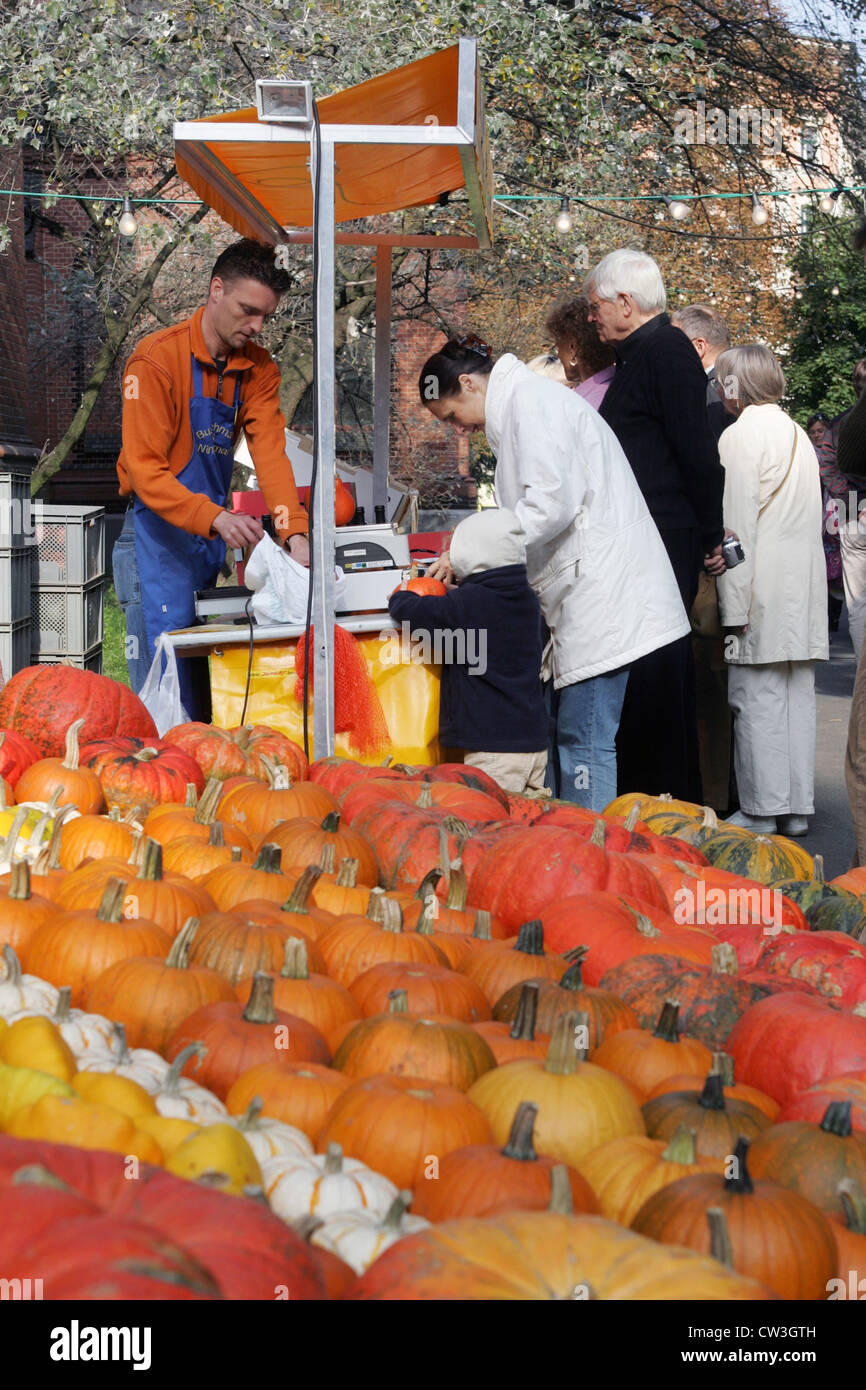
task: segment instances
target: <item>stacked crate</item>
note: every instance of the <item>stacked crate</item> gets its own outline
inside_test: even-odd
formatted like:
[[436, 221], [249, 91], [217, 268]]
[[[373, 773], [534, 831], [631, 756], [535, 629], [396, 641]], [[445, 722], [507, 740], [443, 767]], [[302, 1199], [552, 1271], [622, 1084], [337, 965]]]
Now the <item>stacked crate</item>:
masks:
[[0, 666], [4, 681], [29, 664], [31, 655], [31, 570], [35, 554], [33, 516], [36, 510], [31, 501], [29, 474], [2, 472], [0, 476]]
[[102, 668], [103, 614], [105, 575], [105, 533], [103, 508], [34, 504], [36, 547], [33, 559], [31, 625], [33, 664], [69, 664], [100, 673]]

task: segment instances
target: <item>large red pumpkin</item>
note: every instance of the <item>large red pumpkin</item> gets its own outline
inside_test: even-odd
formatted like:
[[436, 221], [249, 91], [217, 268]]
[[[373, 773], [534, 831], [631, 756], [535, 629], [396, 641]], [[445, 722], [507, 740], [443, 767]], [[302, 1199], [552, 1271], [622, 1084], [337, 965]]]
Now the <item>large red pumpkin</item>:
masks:
[[204, 776], [197, 762], [183, 751], [156, 739], [149, 743], [139, 738], [115, 737], [88, 744], [80, 749], [80, 763], [95, 772], [101, 782], [107, 806], [126, 814], [144, 815], [154, 805], [170, 802], [183, 802], [188, 784], [193, 784], [199, 796], [205, 788]]
[[584, 966], [584, 979], [594, 987], [608, 971], [641, 954], [668, 955], [695, 965], [710, 966], [715, 940], [711, 933], [695, 928], [680, 928], [657, 909], [652, 914], [655, 921], [617, 894], [606, 892], [592, 892], [553, 902], [540, 913], [548, 948], [563, 954], [581, 945], [587, 948]]
[[740, 1080], [754, 1086], [770, 1095], [783, 1106], [799, 1094], [824, 1079], [862, 1068], [866, 1049], [866, 1019], [845, 1011], [836, 1011], [817, 998], [796, 991], [770, 996], [751, 1006], [741, 1018], [729, 1036], [726, 1049], [734, 1058]]
[[308, 766], [303, 750], [285, 735], [266, 726], [248, 725], [227, 730], [195, 722], [174, 727], [165, 737], [166, 742], [185, 751], [199, 764], [206, 778], [214, 777], [222, 781], [235, 776], [247, 774], [264, 779], [268, 770], [262, 755], [283, 765], [295, 781], [306, 778]]
[[0, 777], [14, 789], [23, 771], [39, 758], [40, 754], [30, 741], [22, 734], [9, 729], [0, 731]]
[[127, 685], [77, 667], [27, 666], [12, 676], [0, 693], [0, 724], [24, 735], [42, 757], [62, 756], [65, 748], [65, 731], [74, 720], [84, 718], [79, 740], [84, 743], [117, 735], [150, 738], [157, 736], [156, 726], [142, 702]]

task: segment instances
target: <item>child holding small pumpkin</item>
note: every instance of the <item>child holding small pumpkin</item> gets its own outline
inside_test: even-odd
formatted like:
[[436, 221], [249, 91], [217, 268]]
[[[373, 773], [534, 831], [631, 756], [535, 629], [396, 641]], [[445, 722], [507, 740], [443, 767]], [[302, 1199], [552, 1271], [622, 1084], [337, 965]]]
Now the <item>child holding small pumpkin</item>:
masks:
[[484, 769], [506, 792], [543, 792], [547, 758], [548, 725], [541, 684], [541, 626], [539, 602], [527, 579], [524, 532], [515, 514], [505, 509], [486, 509], [467, 518], [456, 527], [450, 542], [450, 563], [458, 583], [439, 596], [407, 592], [406, 582], [390, 597], [389, 612], [396, 623], [409, 625], [413, 639], [428, 644], [430, 656], [442, 669], [439, 736], [441, 745], [464, 751], [464, 763]]

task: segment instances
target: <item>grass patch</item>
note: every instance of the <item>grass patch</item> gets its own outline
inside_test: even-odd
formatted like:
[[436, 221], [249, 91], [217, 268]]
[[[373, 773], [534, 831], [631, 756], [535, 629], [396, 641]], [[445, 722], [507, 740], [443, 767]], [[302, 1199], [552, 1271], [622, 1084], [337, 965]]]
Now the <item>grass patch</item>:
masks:
[[104, 604], [103, 674], [129, 686], [130, 683], [125, 655], [126, 626], [124, 613], [117, 599], [113, 583], [105, 586]]

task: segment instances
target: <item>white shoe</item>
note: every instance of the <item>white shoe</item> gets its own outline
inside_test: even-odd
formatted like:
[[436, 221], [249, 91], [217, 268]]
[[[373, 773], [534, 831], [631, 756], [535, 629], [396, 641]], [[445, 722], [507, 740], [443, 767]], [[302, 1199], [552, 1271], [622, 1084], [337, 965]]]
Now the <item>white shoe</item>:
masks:
[[753, 816], [742, 811], [738, 811], [726, 819], [723, 824], [750, 829], [755, 832], [771, 834], [776, 832], [777, 824], [776, 819]]
[[808, 818], [804, 816], [788, 815], [777, 817], [778, 833], [787, 837], [802, 837], [808, 835], [809, 825]]

